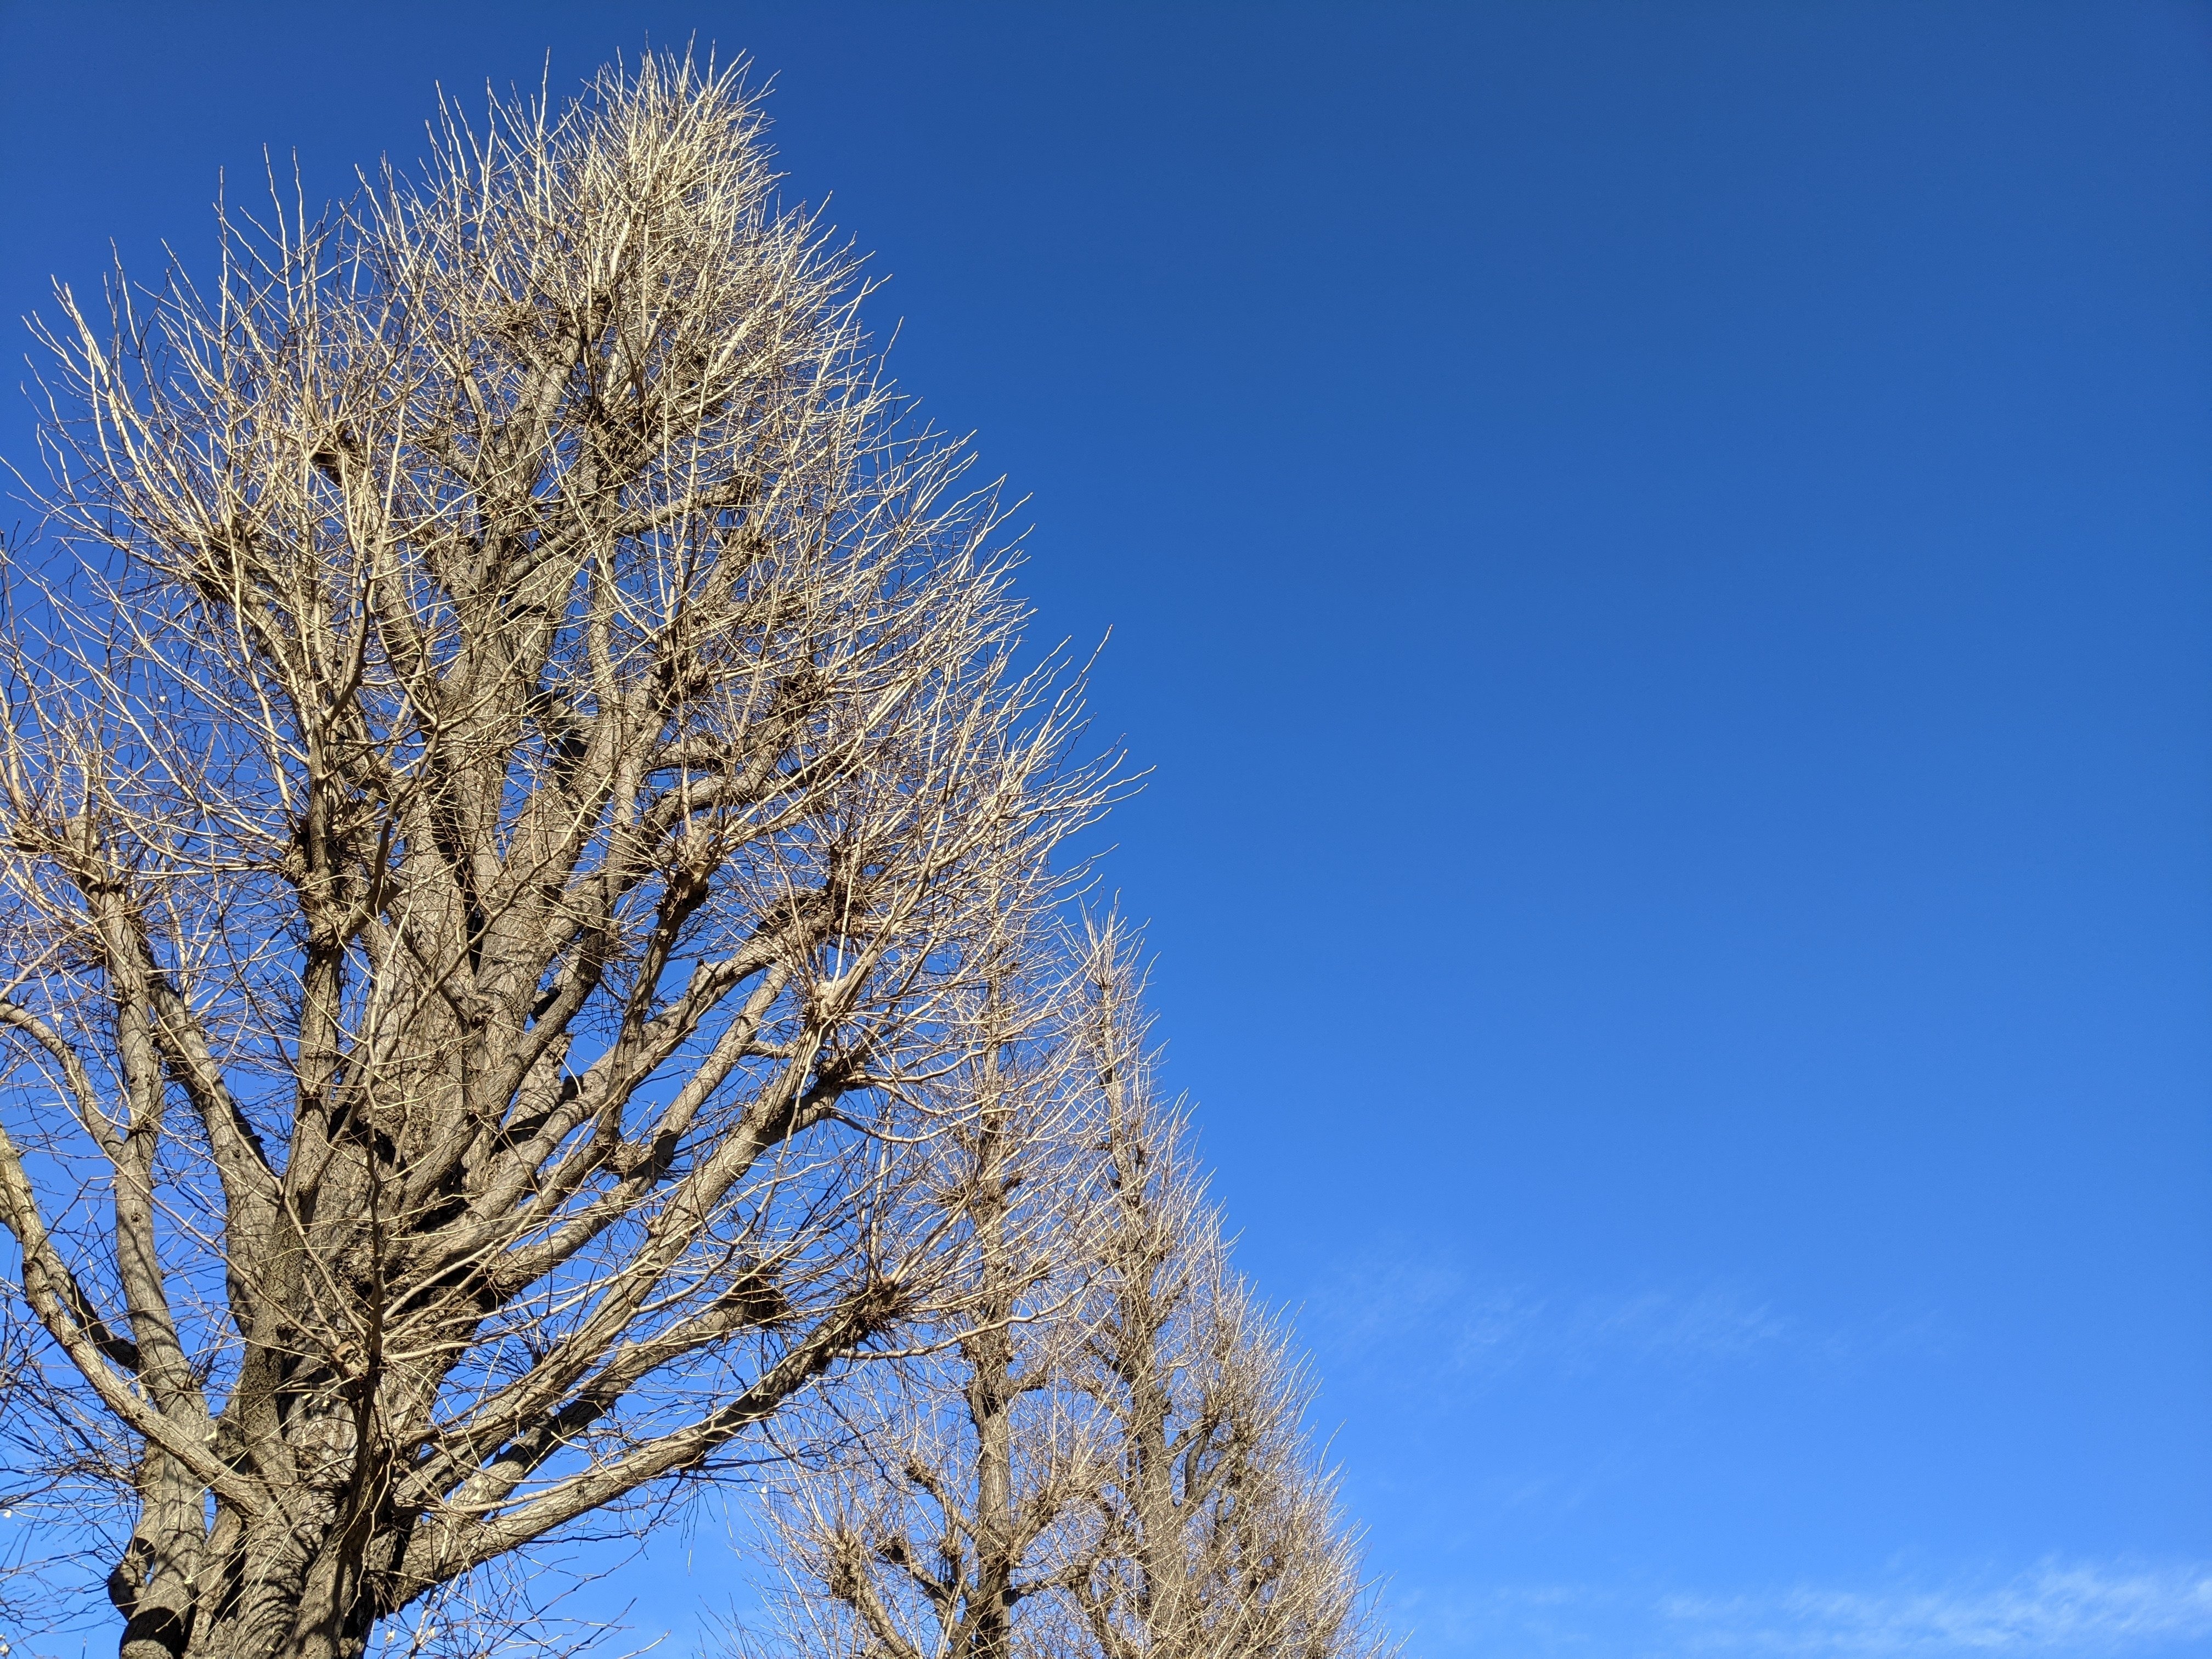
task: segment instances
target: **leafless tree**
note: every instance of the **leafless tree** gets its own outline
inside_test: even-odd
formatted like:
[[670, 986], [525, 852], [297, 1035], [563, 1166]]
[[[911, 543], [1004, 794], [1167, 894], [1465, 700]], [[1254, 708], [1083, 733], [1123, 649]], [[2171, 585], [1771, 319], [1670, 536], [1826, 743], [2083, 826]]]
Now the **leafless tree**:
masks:
[[968, 1132], [945, 1138], [950, 1161], [942, 1201], [963, 1218], [959, 1272], [966, 1294], [951, 1305], [927, 1350], [901, 1367], [878, 1369], [866, 1395], [832, 1401], [846, 1432], [824, 1457], [787, 1465], [763, 1517], [774, 1633], [738, 1631], [734, 1645], [763, 1654], [794, 1650], [822, 1659], [997, 1659], [1034, 1651], [1027, 1603], [1062, 1586], [1072, 1553], [1067, 1530], [1095, 1484], [1096, 1467], [1064, 1388], [1082, 1264], [1067, 1251], [1070, 1187], [1080, 1180], [1080, 1090], [1070, 1087], [1071, 1049], [1056, 1030], [1070, 985], [1052, 980], [1050, 957], [1030, 951], [1025, 981], [995, 988], [981, 1011], [986, 1039], [962, 1080], [973, 1102]]
[[1064, 676], [1012, 665], [1025, 613], [1009, 590], [993, 495], [962, 485], [963, 451], [914, 426], [860, 332], [857, 268], [815, 216], [781, 205], [757, 103], [732, 71], [651, 58], [562, 109], [509, 100], [478, 131], [447, 113], [423, 170], [368, 180], [357, 205], [316, 222], [280, 202], [267, 228], [227, 215], [220, 279], [137, 294], [118, 280], [101, 313], [61, 293], [48, 386], [52, 526], [76, 562], [39, 570], [12, 552], [0, 755], [0, 1026], [8, 1045], [0, 1202], [35, 1326], [46, 1494], [80, 1518], [110, 1493], [124, 1522], [108, 1579], [126, 1659], [359, 1656], [376, 1621], [561, 1528], [644, 1525], [678, 1484], [726, 1468], [811, 1385], [973, 1291], [951, 1268], [964, 1220], [936, 1185], [948, 1131], [973, 1139], [974, 1009], [1011, 937], [1054, 894], [1054, 847], [1101, 806], [1102, 775], [1066, 759], [1076, 709]]
[[1182, 1108], [1157, 1097], [1133, 937], [1112, 921], [1092, 931], [1075, 957], [1050, 1071], [1079, 1146], [1067, 1200], [1036, 1208], [1053, 1244], [1042, 1255], [988, 1251], [986, 1230], [975, 1235], [976, 1273], [1006, 1285], [1017, 1274], [1034, 1303], [1027, 1318], [1012, 1298], [971, 1303], [961, 1342], [932, 1370], [902, 1375], [902, 1390], [885, 1390], [856, 1457], [786, 1474], [767, 1552], [782, 1571], [773, 1641], [754, 1647], [824, 1659], [1376, 1659], [1386, 1651], [1361, 1582], [1358, 1551], [1304, 1422], [1311, 1389], [1285, 1331], [1229, 1267], [1218, 1215], [1206, 1200]]
[[1206, 1197], [1183, 1104], [1158, 1096], [1134, 939], [1110, 921], [1090, 938], [1083, 1063], [1097, 1091], [1101, 1151], [1090, 1254], [1095, 1262], [1085, 1345], [1071, 1382], [1104, 1421], [1115, 1456], [1097, 1497], [1100, 1521], [1082, 1571], [1070, 1576], [1070, 1601], [1097, 1659], [1371, 1659], [1389, 1651], [1363, 1584], [1358, 1539], [1340, 1517], [1333, 1474], [1323, 1466], [1305, 1425], [1312, 1382], [1286, 1329], [1231, 1267], [1218, 1212]]

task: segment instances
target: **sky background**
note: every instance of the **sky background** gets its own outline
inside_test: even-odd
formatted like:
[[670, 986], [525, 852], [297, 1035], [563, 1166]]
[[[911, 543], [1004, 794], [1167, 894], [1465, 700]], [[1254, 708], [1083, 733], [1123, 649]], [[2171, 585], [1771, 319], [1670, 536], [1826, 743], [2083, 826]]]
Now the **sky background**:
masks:
[[[1247, 1270], [1299, 1316], [1325, 1380], [1321, 1412], [1414, 1656], [2212, 1655], [2212, 9], [2171, 4], [1123, 6], [34, 5], [0, 3], [0, 318], [45, 305], [49, 273], [96, 285], [110, 238], [149, 276], [162, 238], [204, 266], [217, 170], [242, 194], [266, 144], [331, 194], [357, 163], [418, 155], [434, 85], [574, 84], [609, 55], [696, 36], [759, 61], [794, 197], [822, 198], [892, 280], [872, 307], [903, 383], [1024, 495], [1040, 639], [1112, 640], [1094, 676], [1096, 726], [1154, 772], [1113, 824], [1109, 881], [1150, 927], [1172, 1083], [1194, 1093]], [[639, 1624], [689, 1653], [696, 1607], [726, 1599], [731, 1561], [708, 1528], [638, 1570]], [[9, 377], [0, 453], [28, 463], [30, 417]]]

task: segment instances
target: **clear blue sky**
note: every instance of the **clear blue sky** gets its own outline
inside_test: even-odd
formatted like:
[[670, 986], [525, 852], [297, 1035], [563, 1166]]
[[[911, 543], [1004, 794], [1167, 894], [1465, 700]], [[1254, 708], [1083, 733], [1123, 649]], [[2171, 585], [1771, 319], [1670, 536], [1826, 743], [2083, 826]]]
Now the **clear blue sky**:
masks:
[[[2212, 1654], [2212, 21], [2177, 3], [1269, 7], [8, 4], [0, 315], [40, 305], [47, 273], [93, 281], [111, 235], [146, 269], [158, 238], [204, 259], [216, 173], [296, 146], [312, 185], [334, 191], [353, 162], [415, 155], [434, 86], [576, 80], [611, 53], [697, 34], [769, 69], [791, 181], [878, 253], [902, 379], [1032, 499], [1030, 586], [1048, 635], [1114, 639], [1096, 678], [1097, 719], [1157, 774], [1115, 825], [1112, 879], [1151, 926], [1174, 1081], [1195, 1093], [1249, 1271], [1304, 1315], [1352, 1502], [1419, 1655]], [[691, 1577], [663, 1551], [647, 1615], [675, 1626], [722, 1564], [702, 1539]], [[0, 448], [25, 459], [27, 411], [11, 398]]]

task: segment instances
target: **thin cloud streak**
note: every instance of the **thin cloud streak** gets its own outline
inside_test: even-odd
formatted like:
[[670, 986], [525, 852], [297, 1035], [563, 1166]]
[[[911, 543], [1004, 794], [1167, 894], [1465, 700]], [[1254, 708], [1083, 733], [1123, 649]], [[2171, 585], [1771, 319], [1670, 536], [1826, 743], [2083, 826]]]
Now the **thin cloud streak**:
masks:
[[1825, 1329], [1783, 1313], [1770, 1302], [1725, 1284], [1650, 1288], [1623, 1293], [1547, 1297], [1526, 1285], [1483, 1284], [1447, 1265], [1404, 1255], [1369, 1259], [1342, 1271], [1310, 1304], [1301, 1322], [1312, 1338], [1359, 1371], [1364, 1357], [1393, 1375], [1489, 1379], [1523, 1367], [1537, 1366], [1576, 1376], [1643, 1365], [1691, 1373], [1787, 1357], [1804, 1364], [1840, 1363], [1900, 1345], [1919, 1349], [1936, 1345], [1934, 1322], [1893, 1317], [1846, 1328]]
[[2088, 1563], [2053, 1559], [2008, 1578], [1956, 1578], [1945, 1584], [1897, 1583], [1874, 1589], [1837, 1589], [1801, 1585], [1779, 1591], [1728, 1595], [1665, 1594], [1588, 1584], [1395, 1586], [1391, 1600], [1417, 1650], [1477, 1659], [1638, 1656], [1638, 1659], [2148, 1659], [2183, 1651], [2199, 1654], [2212, 1634], [2212, 1564]]
[[1667, 1597], [1658, 1607], [1662, 1618], [1677, 1631], [1683, 1650], [1778, 1656], [1896, 1656], [1996, 1654], [2082, 1656], [2148, 1651], [2212, 1635], [2212, 1564], [2131, 1570], [2051, 1562], [2002, 1584], [1875, 1594], [1799, 1588], [1771, 1597]]

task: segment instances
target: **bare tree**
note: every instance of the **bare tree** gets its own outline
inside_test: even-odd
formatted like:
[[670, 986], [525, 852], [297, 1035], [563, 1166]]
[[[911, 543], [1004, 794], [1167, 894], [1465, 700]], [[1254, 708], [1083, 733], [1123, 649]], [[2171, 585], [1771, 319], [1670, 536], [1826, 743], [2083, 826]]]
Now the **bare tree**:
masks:
[[100, 316], [62, 293], [49, 390], [52, 524], [78, 562], [43, 583], [15, 552], [0, 759], [0, 1028], [9, 1046], [0, 1201], [42, 1343], [35, 1387], [58, 1501], [112, 1492], [128, 1531], [108, 1577], [126, 1659], [361, 1655], [379, 1618], [586, 1516], [641, 1526], [677, 1483], [727, 1468], [809, 1384], [963, 1295], [937, 1142], [974, 1104], [945, 1081], [975, 1061], [973, 1006], [1025, 915], [1052, 899], [1054, 846], [1101, 805], [1101, 775], [1064, 762], [1075, 704], [1053, 673], [1011, 666], [1025, 612], [1009, 592], [990, 492], [963, 492], [961, 448], [913, 427], [866, 347], [855, 266], [812, 215], [780, 206], [758, 108], [732, 71], [651, 58], [562, 110], [510, 101], [478, 132], [447, 113], [420, 175], [381, 174], [354, 208], [317, 222], [280, 204], [269, 229], [226, 216], [220, 281], [137, 295], [118, 279]]
[[[1205, 1200], [1182, 1109], [1156, 1097], [1133, 939], [1111, 921], [1091, 933], [1071, 963], [1044, 1095], [1073, 1104], [1074, 1168], [1061, 1178], [1066, 1200], [1031, 1204], [1030, 1237], [1046, 1228], [1047, 1250], [1008, 1251], [981, 1221], [971, 1238], [977, 1282], [998, 1288], [963, 1310], [957, 1346], [880, 1391], [854, 1456], [785, 1473], [766, 1552], [783, 1576], [772, 1597], [775, 1639], [754, 1648], [824, 1659], [999, 1659], [1009, 1654], [1103, 1659], [1371, 1659], [1386, 1650], [1371, 1623], [1356, 1546], [1303, 1423], [1310, 1389], [1285, 1332], [1229, 1267], [1218, 1216]], [[1017, 1160], [978, 1157], [982, 1184], [1002, 1191]], [[1065, 1137], [1033, 1133], [1013, 1139], [1027, 1158]], [[980, 1092], [1002, 1099], [995, 1073]]]
[[835, 1403], [847, 1433], [826, 1457], [786, 1465], [763, 1516], [774, 1638], [738, 1630], [734, 1647], [827, 1659], [996, 1659], [1036, 1651], [1029, 1603], [1062, 1587], [1097, 1467], [1064, 1387], [1082, 1280], [1080, 1260], [1069, 1252], [1068, 1204], [1079, 1177], [1081, 1094], [1068, 1075], [1073, 1052], [1058, 1026], [1070, 985], [1052, 980], [1052, 957], [1033, 948], [1021, 958], [1026, 971], [995, 986], [981, 1010], [983, 1042], [962, 1081], [974, 1103], [966, 1133], [945, 1138], [950, 1161], [943, 1202], [963, 1218], [959, 1273], [967, 1294], [949, 1307], [928, 1349], [896, 1370], [879, 1369], [864, 1401], [842, 1395]]
[[1100, 1154], [1090, 1254], [1095, 1263], [1084, 1349], [1069, 1382], [1102, 1418], [1114, 1456], [1095, 1497], [1099, 1518], [1087, 1557], [1068, 1579], [1076, 1631], [1099, 1659], [1370, 1659], [1389, 1651], [1363, 1586], [1358, 1539], [1340, 1518], [1333, 1474], [1322, 1465], [1304, 1425], [1313, 1386], [1286, 1329], [1231, 1267], [1218, 1213], [1206, 1200], [1190, 1143], [1187, 1109], [1158, 1096], [1135, 941], [1112, 921], [1090, 937], [1083, 1062], [1098, 1093]]

